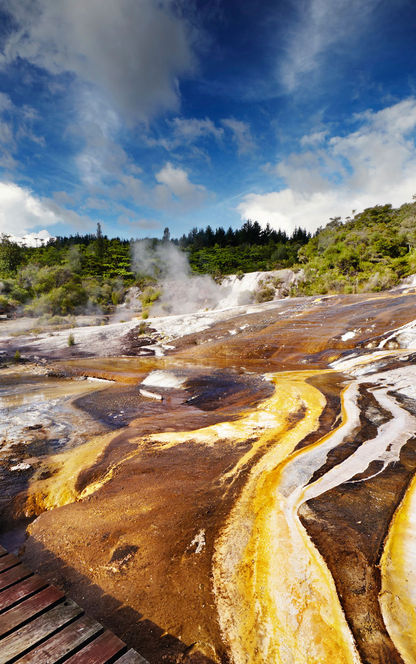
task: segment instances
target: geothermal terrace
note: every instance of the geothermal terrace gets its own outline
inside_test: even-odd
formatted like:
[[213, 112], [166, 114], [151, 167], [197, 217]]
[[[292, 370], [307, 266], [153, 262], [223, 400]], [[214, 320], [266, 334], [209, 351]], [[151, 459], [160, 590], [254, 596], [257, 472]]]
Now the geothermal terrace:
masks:
[[3, 367], [0, 400], [2, 422], [0, 458], [2, 527], [0, 541], [8, 550], [18, 551], [25, 564], [56, 586], [151, 663], [308, 664], [413, 664], [416, 660], [416, 561], [415, 557], [416, 463], [416, 293], [411, 288], [387, 293], [291, 299], [148, 320], [145, 332], [138, 321], [75, 330], [75, 347], [65, 346], [68, 331], [51, 335], [3, 337], [2, 348], [10, 358], [17, 346], [28, 363]]

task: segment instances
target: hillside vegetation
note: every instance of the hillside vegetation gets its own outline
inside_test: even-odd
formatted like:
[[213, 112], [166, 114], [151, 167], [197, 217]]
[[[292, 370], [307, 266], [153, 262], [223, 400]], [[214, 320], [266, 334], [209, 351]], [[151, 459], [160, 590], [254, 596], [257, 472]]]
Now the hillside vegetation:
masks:
[[135, 280], [135, 274], [131, 272], [130, 243], [117, 238], [110, 240], [102, 235], [99, 228], [97, 235], [74, 236], [69, 238], [59, 238], [41, 247], [20, 247], [3, 236], [0, 246], [0, 313], [18, 311], [27, 315], [65, 315], [85, 311], [92, 312], [109, 312], [113, 306], [123, 301], [126, 288]]
[[[114, 306], [122, 302], [129, 286], [139, 286], [146, 301], [143, 306], [151, 304], [156, 280], [159, 269], [152, 270], [152, 276], [147, 273], [151, 260], [146, 260], [141, 264], [134, 249], [135, 240], [110, 239], [101, 233], [101, 224], [97, 224], [97, 233], [80, 236], [58, 237], [44, 246], [34, 247], [22, 247], [11, 241], [4, 234], [0, 239], [0, 313], [16, 313], [37, 316], [59, 316], [83, 312], [92, 313], [110, 313]], [[151, 238], [146, 240], [147, 257], [158, 247], [173, 245], [187, 254], [191, 268], [196, 273], [207, 273], [217, 277], [228, 274], [289, 267], [296, 263], [298, 251], [309, 239], [311, 235], [300, 229], [296, 230], [291, 237], [280, 231], [271, 230], [268, 226], [263, 230], [257, 222], [248, 221], [238, 230], [217, 228], [214, 232], [209, 226], [205, 229], [194, 229], [186, 236], [171, 241], [167, 227], [162, 240]]]
[[[165, 229], [163, 239], [150, 238], [147, 245], [148, 251], [168, 245], [174, 245], [187, 254], [192, 271], [196, 273], [208, 273], [218, 278], [223, 275], [289, 267], [304, 270], [305, 280], [292, 289], [292, 294], [346, 293], [383, 290], [396, 285], [400, 279], [416, 271], [416, 202], [393, 209], [390, 204], [371, 207], [349, 219], [333, 218], [327, 226], [318, 230], [312, 238], [304, 229], [296, 229], [292, 236], [251, 221], [245, 222], [240, 229], [195, 229], [178, 239], [170, 239], [169, 229]], [[59, 237], [42, 247], [22, 247], [12, 242], [4, 234], [0, 239], [0, 312], [50, 316], [74, 314], [84, 311], [110, 313], [115, 306], [123, 301], [128, 287], [136, 284], [145, 294], [155, 282], [155, 275], [146, 274], [145, 266], [132, 260], [134, 240], [110, 239], [103, 235], [99, 223], [96, 234]]]
[[380, 205], [367, 209], [344, 222], [339, 218], [335, 218], [323, 229], [319, 229], [306, 245], [300, 249], [298, 255], [299, 263], [304, 267], [306, 279], [299, 287], [298, 292], [307, 294], [337, 292], [349, 293], [363, 291], [378, 291], [390, 288], [397, 284], [403, 277], [416, 272], [416, 203], [408, 203], [394, 210], [390, 204]]

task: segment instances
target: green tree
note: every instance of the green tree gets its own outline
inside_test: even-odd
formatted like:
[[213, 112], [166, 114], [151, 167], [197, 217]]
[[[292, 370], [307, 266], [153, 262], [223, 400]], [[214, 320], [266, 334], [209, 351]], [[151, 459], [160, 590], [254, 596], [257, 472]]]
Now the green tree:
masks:
[[11, 242], [8, 235], [2, 234], [0, 237], [0, 275], [6, 276], [15, 272], [22, 258], [23, 250], [17, 243]]

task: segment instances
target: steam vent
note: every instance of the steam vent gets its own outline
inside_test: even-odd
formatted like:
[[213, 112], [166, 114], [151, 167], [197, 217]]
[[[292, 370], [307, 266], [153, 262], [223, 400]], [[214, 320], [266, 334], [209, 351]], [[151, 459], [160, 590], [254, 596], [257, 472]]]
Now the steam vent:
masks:
[[[2, 545], [20, 555], [24, 565], [58, 588], [89, 615], [152, 663], [306, 664], [414, 664], [416, 660], [416, 436], [416, 294], [409, 288], [378, 294], [296, 298], [226, 309], [218, 316], [194, 314], [152, 320], [156, 355], [137, 355], [138, 321], [106, 327], [114, 345], [90, 343], [90, 355], [75, 348], [70, 359], [51, 362], [60, 332], [46, 342], [29, 336], [18, 340], [23, 354], [38, 361], [2, 368], [1, 407], [9, 419], [1, 450], [2, 496]], [[42, 358], [50, 360], [42, 373]]]

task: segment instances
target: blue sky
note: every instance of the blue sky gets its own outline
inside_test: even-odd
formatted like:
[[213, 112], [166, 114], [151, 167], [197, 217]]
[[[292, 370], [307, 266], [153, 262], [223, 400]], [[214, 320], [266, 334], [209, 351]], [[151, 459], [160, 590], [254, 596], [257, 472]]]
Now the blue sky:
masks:
[[94, 232], [98, 220], [107, 234], [125, 237], [161, 236], [166, 225], [176, 237], [196, 226], [239, 226], [247, 217], [291, 232], [297, 225], [313, 230], [335, 216], [345, 217], [369, 205], [388, 202], [398, 205], [416, 194], [416, 5], [411, 0], [268, 0], [261, 2], [229, 0], [0, 0], [0, 232], [22, 235], [44, 229], [53, 234]]

